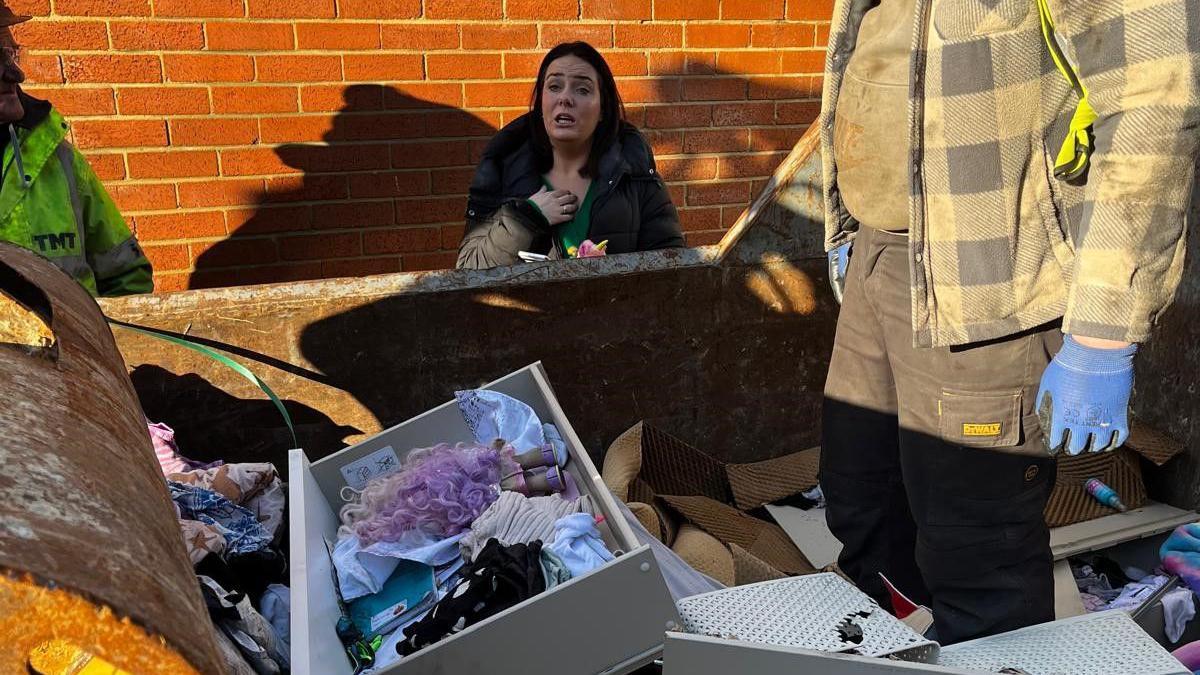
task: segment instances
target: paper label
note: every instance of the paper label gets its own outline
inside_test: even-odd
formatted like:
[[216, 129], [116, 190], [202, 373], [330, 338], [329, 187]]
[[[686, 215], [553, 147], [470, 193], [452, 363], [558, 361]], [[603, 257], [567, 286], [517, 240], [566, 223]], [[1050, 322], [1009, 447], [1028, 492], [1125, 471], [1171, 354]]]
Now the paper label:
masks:
[[407, 602], [402, 601], [396, 605], [383, 611], [378, 613], [371, 618], [371, 624], [372, 632], [379, 632], [387, 625], [395, 620], [406, 612], [408, 608]]
[[999, 436], [1001, 433], [1001, 423], [975, 424], [963, 423], [963, 436], [978, 437]]
[[361, 490], [372, 479], [392, 473], [398, 470], [400, 466], [399, 460], [392, 446], [386, 446], [340, 468], [347, 485], [356, 490]]

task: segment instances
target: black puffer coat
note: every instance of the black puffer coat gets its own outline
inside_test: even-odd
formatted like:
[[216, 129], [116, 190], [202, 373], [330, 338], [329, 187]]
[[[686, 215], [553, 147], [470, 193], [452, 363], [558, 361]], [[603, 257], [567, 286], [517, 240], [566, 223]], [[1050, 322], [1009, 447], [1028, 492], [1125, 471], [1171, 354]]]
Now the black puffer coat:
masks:
[[[547, 254], [554, 258], [566, 257], [556, 249], [551, 227], [539, 211], [525, 200], [542, 188], [542, 180], [536, 170], [529, 130], [530, 116], [526, 114], [500, 130], [486, 148], [470, 187], [466, 228], [457, 263], [457, 268], [480, 269], [519, 263], [518, 251]], [[597, 243], [607, 240], [607, 254], [685, 246], [677, 214], [666, 187], [657, 172], [651, 147], [633, 125], [624, 125], [618, 138], [601, 159], [597, 176], [593, 178], [598, 191], [593, 200], [588, 238]]]

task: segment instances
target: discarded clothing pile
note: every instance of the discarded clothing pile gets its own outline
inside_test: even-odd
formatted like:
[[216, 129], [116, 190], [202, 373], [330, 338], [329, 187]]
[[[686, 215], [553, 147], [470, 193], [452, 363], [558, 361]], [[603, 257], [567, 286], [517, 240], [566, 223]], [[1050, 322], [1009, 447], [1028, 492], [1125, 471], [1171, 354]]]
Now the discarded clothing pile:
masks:
[[[1122, 567], [1104, 555], [1070, 560], [1071, 569], [1085, 609], [1090, 612], [1118, 609], [1133, 612], [1138, 609], [1159, 590], [1170, 581], [1170, 577], [1162, 573], [1161, 569], [1150, 572], [1132, 567]], [[1186, 587], [1175, 587], [1161, 597], [1164, 613], [1165, 633], [1172, 642], [1177, 642], [1183, 634], [1187, 624], [1196, 614], [1193, 592]]]
[[268, 463], [198, 463], [183, 457], [175, 443], [173, 430], [165, 424], [148, 422], [148, 430], [179, 521], [184, 546], [197, 572], [199, 585], [215, 627], [219, 646], [227, 671], [234, 675], [273, 675], [289, 672], [290, 594], [286, 582], [287, 561], [277, 546], [283, 532], [285, 497], [283, 484], [274, 466]]
[[567, 468], [571, 458], [556, 427], [541, 423], [532, 409], [518, 400], [496, 392], [475, 390], [455, 393], [460, 410], [476, 442], [413, 449], [387, 473], [376, 475], [359, 488], [352, 485], [343, 489], [342, 525], [331, 553], [342, 611], [337, 630], [358, 673], [382, 668], [564, 582], [597, 568], [614, 557], [603, 540], [591, 495], [582, 494]]

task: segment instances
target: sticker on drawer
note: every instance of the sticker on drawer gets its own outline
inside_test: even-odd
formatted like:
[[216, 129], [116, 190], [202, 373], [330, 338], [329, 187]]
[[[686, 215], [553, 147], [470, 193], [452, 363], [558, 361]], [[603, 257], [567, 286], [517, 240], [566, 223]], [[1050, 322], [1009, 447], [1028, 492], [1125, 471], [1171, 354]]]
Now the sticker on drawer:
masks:
[[342, 467], [340, 470], [348, 486], [356, 490], [362, 490], [370, 480], [393, 473], [400, 468], [400, 463], [395, 451], [391, 446], [386, 446]]

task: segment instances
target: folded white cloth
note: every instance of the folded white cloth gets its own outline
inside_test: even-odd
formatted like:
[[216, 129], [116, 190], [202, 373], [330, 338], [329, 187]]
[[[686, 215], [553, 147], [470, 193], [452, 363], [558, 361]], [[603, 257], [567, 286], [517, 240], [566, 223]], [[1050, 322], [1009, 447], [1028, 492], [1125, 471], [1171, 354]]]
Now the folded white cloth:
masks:
[[416, 531], [409, 531], [398, 542], [377, 542], [363, 549], [357, 535], [344, 535], [337, 541], [332, 558], [337, 572], [339, 586], [343, 600], [348, 601], [371, 594], [378, 593], [399, 564], [399, 559], [412, 560], [436, 568], [454, 562], [458, 557], [457, 545], [463, 534], [443, 539], [437, 539]]
[[556, 495], [541, 497], [527, 497], [517, 492], [503, 491], [498, 499], [479, 516], [459, 543], [464, 558], [471, 561], [491, 538], [496, 538], [504, 545], [541, 541], [545, 544], [553, 540], [555, 522], [564, 516], [574, 513], [594, 514], [594, 508], [590, 495], [585, 495], [576, 500], [567, 501]]
[[565, 516], [557, 521], [554, 526], [555, 533], [553, 541], [546, 547], [560, 557], [574, 578], [599, 567], [614, 558], [613, 554], [607, 549], [595, 524], [594, 517], [589, 514], [578, 513]]
[[1195, 616], [1196, 612], [1192, 591], [1187, 586], [1181, 586], [1173, 589], [1164, 594], [1161, 601], [1164, 609], [1164, 616], [1165, 632], [1170, 642], [1175, 643], [1180, 640], [1189, 621]]
[[261, 613], [270, 623], [274, 629], [279, 640], [283, 645], [285, 650], [290, 653], [290, 589], [286, 586], [279, 584], [270, 584], [260, 600]]

